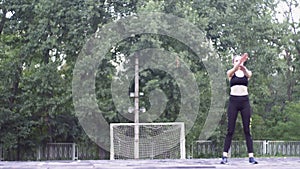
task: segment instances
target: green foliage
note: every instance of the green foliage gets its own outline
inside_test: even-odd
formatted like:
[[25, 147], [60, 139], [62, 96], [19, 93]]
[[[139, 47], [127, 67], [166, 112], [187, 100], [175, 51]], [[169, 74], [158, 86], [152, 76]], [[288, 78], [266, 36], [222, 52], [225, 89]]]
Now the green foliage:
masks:
[[281, 118], [276, 121], [278, 121], [276, 125], [270, 129], [270, 133], [273, 133], [271, 137], [272, 139], [276, 138], [280, 138], [282, 140], [291, 140], [298, 141], [299, 139], [299, 130], [298, 130], [300, 126], [299, 119], [300, 115], [299, 111], [300, 105], [299, 101], [294, 101], [296, 102], [287, 103], [284, 109], [278, 117], [280, 117]]

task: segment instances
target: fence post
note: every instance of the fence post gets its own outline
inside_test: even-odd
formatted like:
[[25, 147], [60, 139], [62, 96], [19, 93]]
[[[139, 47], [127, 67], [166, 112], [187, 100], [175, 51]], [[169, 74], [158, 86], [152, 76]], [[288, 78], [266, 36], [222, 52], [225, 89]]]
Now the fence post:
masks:
[[230, 146], [227, 156], [228, 154], [229, 159], [231, 156], [231, 152], [232, 154], [231, 148]]
[[37, 149], [37, 161], [40, 161], [41, 159], [41, 146], [39, 145]]
[[2, 145], [0, 145], [0, 161], [3, 161], [4, 159], [4, 154], [3, 156], [4, 153], [3, 152]]
[[267, 153], [268, 147], [267, 149], [268, 143], [267, 139], [266, 141], [265, 139], [263, 142], [263, 155], [266, 155]]
[[188, 157], [188, 159], [192, 159], [194, 156], [194, 144], [193, 141], [190, 147], [190, 153]]
[[78, 153], [76, 143], [73, 143], [72, 146], [72, 158], [73, 162], [74, 160], [78, 160]]

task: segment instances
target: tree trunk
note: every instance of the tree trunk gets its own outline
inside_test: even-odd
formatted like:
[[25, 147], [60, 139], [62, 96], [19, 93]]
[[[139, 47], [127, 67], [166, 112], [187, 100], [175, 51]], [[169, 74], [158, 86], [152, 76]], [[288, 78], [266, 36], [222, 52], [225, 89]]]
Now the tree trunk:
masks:
[[3, 14], [1, 18], [0, 25], [0, 34], [2, 34], [6, 20], [6, 15], [7, 11], [4, 7], [2, 10]]
[[291, 71], [294, 71], [289, 68], [291, 68], [291, 64], [292, 60], [290, 52], [287, 50], [285, 50], [286, 53], [285, 57], [287, 61], [287, 65], [288, 69], [287, 68], [286, 78], [288, 82], [287, 89], [287, 100], [290, 101], [292, 100], [292, 96], [293, 82], [292, 74], [293, 72]]

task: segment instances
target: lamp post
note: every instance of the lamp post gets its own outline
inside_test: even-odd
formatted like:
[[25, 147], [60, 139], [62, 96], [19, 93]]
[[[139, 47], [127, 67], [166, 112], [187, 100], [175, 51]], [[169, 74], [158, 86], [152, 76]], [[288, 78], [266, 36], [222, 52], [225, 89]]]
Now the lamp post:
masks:
[[140, 111], [142, 113], [146, 112], [146, 110], [144, 107], [140, 108], [139, 107], [139, 96], [143, 96], [145, 94], [141, 92], [139, 92], [139, 59], [137, 54], [135, 54], [135, 77], [134, 75], [135, 81], [135, 85], [134, 92], [130, 92], [130, 94], [129, 94], [131, 98], [134, 98], [134, 109], [133, 107], [129, 107], [128, 110], [129, 113], [133, 113], [134, 111], [134, 124], [135, 122], [134, 129], [134, 159], [138, 159], [139, 157], [139, 115]]
[[137, 54], [135, 54], [135, 82], [134, 99], [134, 120], [135, 126], [134, 131], [135, 135], [134, 140], [134, 158], [137, 159], [139, 158], [139, 123], [138, 125], [139, 121], [139, 59]]

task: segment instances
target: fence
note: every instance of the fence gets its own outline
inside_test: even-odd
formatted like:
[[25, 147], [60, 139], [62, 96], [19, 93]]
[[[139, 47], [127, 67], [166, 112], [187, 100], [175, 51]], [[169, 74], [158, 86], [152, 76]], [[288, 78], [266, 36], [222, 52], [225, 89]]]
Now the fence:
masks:
[[[229, 152], [230, 156], [234, 157], [245, 156], [247, 155], [247, 151], [246, 142], [244, 141], [232, 141], [232, 144]], [[266, 155], [267, 153], [267, 148], [268, 142], [265, 140], [254, 140], [253, 143], [253, 148], [256, 155]]]
[[207, 140], [199, 140], [197, 141], [189, 147], [189, 151], [187, 156], [188, 158], [201, 157], [214, 157], [216, 152], [217, 152], [216, 144], [211, 141]]
[[[50, 143], [34, 149], [34, 151], [30, 148], [23, 152], [22, 150], [22, 155], [19, 160], [74, 160], [81, 159], [79, 160], [92, 159], [109, 159], [109, 152], [102, 150], [98, 146], [89, 144], [80, 145], [73, 143]], [[253, 145], [254, 151], [256, 156], [300, 156], [300, 141], [276, 141], [258, 140], [254, 140]], [[198, 140], [191, 145], [187, 150], [188, 158], [198, 158], [215, 157], [219, 157], [222, 150], [222, 144], [215, 142], [204, 140]], [[247, 150], [245, 141], [233, 141], [229, 152], [231, 157], [243, 157], [247, 156]], [[0, 144], [0, 160], [17, 160], [15, 150], [6, 150]]]
[[39, 147], [37, 151], [37, 160], [77, 160], [78, 158], [78, 146], [74, 143], [49, 143], [44, 147]]
[[[300, 141], [276, 141], [258, 140], [254, 140], [253, 143], [254, 153], [255, 151], [256, 156], [300, 156]], [[220, 144], [219, 146], [215, 143], [211, 141], [202, 140], [198, 140], [192, 145], [190, 149], [190, 153], [191, 157], [217, 157], [220, 153], [221, 150], [216, 148], [220, 148]], [[242, 157], [247, 155], [247, 149], [245, 141], [232, 141], [231, 147], [229, 153], [230, 157]]]
[[100, 148], [98, 145], [90, 143], [91, 144], [85, 144], [65, 143], [50, 143], [36, 147], [28, 147], [20, 149], [14, 148], [4, 148], [0, 143], [0, 161], [6, 160], [7, 161], [26, 161], [31, 160], [29, 161], [40, 160], [79, 160], [77, 159], [83, 160], [87, 160], [94, 159], [92, 160], [103, 159], [109, 159], [109, 152], [106, 151]]
[[295, 156], [300, 156], [300, 142], [296, 141], [291, 141], [287, 142], [283, 141], [269, 141], [267, 144], [267, 154], [272, 155], [278, 155]]

